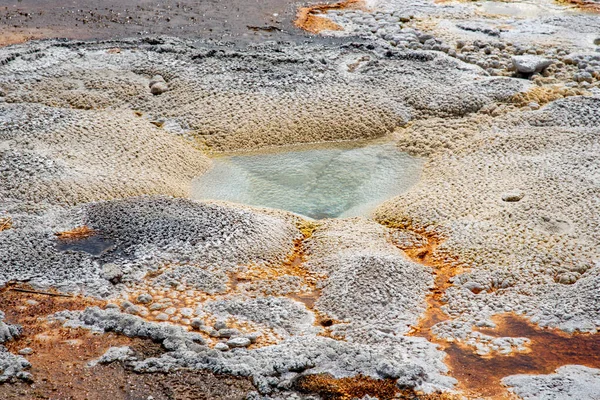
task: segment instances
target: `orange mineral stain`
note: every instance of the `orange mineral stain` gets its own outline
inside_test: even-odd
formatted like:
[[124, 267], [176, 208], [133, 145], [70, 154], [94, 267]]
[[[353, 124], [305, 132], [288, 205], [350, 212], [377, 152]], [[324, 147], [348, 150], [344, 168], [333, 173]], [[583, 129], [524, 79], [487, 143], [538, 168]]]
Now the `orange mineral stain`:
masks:
[[558, 0], [558, 3], [572, 5], [584, 11], [593, 12], [600, 12], [600, 3], [594, 1], [586, 0]]
[[33, 365], [28, 371], [33, 375], [33, 383], [18, 381], [0, 385], [0, 399], [17, 399], [30, 400], [43, 398], [50, 399], [96, 400], [115, 399], [170, 398], [189, 400], [213, 397], [198, 397], [198, 393], [220, 393], [229, 388], [235, 389], [219, 398], [244, 399], [246, 393], [254, 389], [249, 379], [215, 375], [201, 371], [178, 371], [167, 374], [139, 374], [129, 370], [119, 363], [90, 367], [89, 362], [101, 356], [112, 346], [129, 346], [138, 358], [157, 357], [166, 351], [159, 344], [147, 339], [130, 338], [112, 333], [98, 334], [84, 328], [64, 328], [61, 322], [49, 322], [45, 317], [62, 310], [82, 310], [90, 306], [104, 306], [106, 302], [81, 296], [67, 296], [50, 291], [38, 292], [31, 288], [11, 284], [0, 292], [0, 309], [6, 313], [6, 322], [21, 325], [24, 331], [17, 339], [3, 343], [9, 351], [16, 353], [25, 348], [31, 348], [31, 353], [24, 356]]
[[95, 235], [96, 233], [95, 231], [87, 226], [80, 226], [68, 231], [64, 231], [55, 233], [58, 239], [63, 240], [78, 240], [90, 237]]
[[523, 317], [512, 313], [497, 315], [492, 318], [496, 324], [495, 328], [481, 328], [476, 330], [491, 337], [526, 337], [531, 341], [528, 345], [530, 352], [514, 352], [508, 355], [493, 353], [483, 356], [476, 354], [474, 348], [458, 342], [449, 342], [439, 339], [430, 330], [435, 324], [451, 319], [442, 310], [444, 292], [452, 285], [451, 278], [464, 271], [464, 267], [457, 267], [456, 260], [446, 261], [450, 258], [436, 254], [436, 250], [443, 241], [442, 237], [422, 232], [417, 232], [427, 238], [427, 243], [423, 246], [404, 250], [411, 260], [432, 268], [435, 275], [434, 287], [427, 298], [428, 308], [419, 322], [412, 330], [412, 335], [423, 337], [439, 346], [447, 355], [444, 361], [450, 370], [449, 375], [459, 380], [457, 389], [470, 398], [503, 399], [515, 398], [500, 381], [505, 377], [517, 374], [551, 374], [559, 367], [568, 364], [576, 364], [600, 369], [600, 334], [576, 334], [570, 335], [558, 330], [540, 328]]
[[395, 380], [391, 379], [376, 379], [362, 375], [351, 377], [336, 379], [328, 374], [316, 374], [302, 376], [295, 381], [295, 389], [307, 393], [316, 393], [326, 400], [342, 400], [359, 399], [368, 396], [375, 397], [380, 400], [403, 399], [444, 400], [459, 399], [450, 394], [436, 394], [426, 395], [418, 393], [411, 389], [398, 387]]
[[496, 337], [528, 337], [531, 341], [529, 347], [532, 351], [525, 353], [514, 353], [508, 356], [496, 355], [489, 357], [482, 357], [475, 354], [472, 349], [455, 343], [449, 345], [444, 349], [448, 355], [446, 362], [452, 371], [452, 376], [459, 380], [461, 388], [468, 393], [494, 399], [502, 399], [507, 398], [508, 394], [500, 379], [510, 375], [521, 374], [551, 374], [561, 366], [571, 364], [583, 365], [594, 368], [600, 368], [600, 334], [576, 334], [570, 335], [558, 330], [540, 328], [523, 317], [510, 313], [496, 316], [492, 319], [498, 324], [496, 328], [477, 329], [482, 333]]
[[301, 7], [298, 11], [296, 20], [294, 21], [294, 25], [302, 29], [315, 34], [328, 30], [343, 30], [343, 28], [325, 17], [319, 16], [319, 14], [325, 14], [328, 10], [341, 9], [364, 9], [364, 4], [362, 0], [345, 0], [340, 2], [332, 4], [321, 4], [305, 7]]

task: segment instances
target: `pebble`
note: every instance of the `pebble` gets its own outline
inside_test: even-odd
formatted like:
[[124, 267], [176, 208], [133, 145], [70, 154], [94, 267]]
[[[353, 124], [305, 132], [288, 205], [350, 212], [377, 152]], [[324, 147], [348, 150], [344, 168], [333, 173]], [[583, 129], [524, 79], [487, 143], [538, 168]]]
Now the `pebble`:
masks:
[[237, 337], [231, 339], [227, 341], [227, 345], [232, 348], [239, 347], [246, 347], [250, 346], [251, 342], [250, 338], [244, 337]]
[[23, 371], [21, 371], [16, 374], [16, 376], [17, 378], [29, 383], [33, 382], [33, 376], [31, 373]]
[[190, 317], [193, 315], [194, 311], [192, 308], [181, 308], [179, 311], [182, 316], [186, 317]]
[[246, 336], [251, 342], [252, 344], [256, 343], [259, 337], [263, 335], [262, 334], [258, 332], [254, 332], [247, 335]]
[[127, 309], [135, 306], [134, 305], [134, 304], [126, 300], [121, 303], [121, 308], [123, 309]]
[[157, 320], [162, 321], [166, 321], [170, 318], [169, 317], [166, 313], [159, 313], [155, 318]]
[[152, 302], [153, 298], [150, 294], [146, 293], [142, 294], [141, 294], [137, 297], [136, 301], [143, 304], [148, 304]]
[[156, 84], [157, 83], [165, 83], [165, 82], [164, 78], [160, 75], [156, 75], [152, 77], [149, 82], [149, 86], [150, 88]]
[[107, 280], [114, 284], [116, 284], [120, 282], [123, 276], [123, 272], [121, 268], [117, 265], [113, 263], [108, 263], [103, 265], [102, 270], [102, 277]]
[[196, 318], [195, 318], [190, 321], [191, 326], [196, 329], [199, 329], [205, 326], [205, 325], [202, 319]]
[[177, 311], [176, 308], [172, 307], [170, 307], [164, 310], [164, 312], [165, 314], [170, 315], [174, 314]]
[[[523, 193], [519, 191], [511, 191], [502, 194], [502, 200], [506, 202], [517, 202], [521, 200], [524, 196], [524, 193]], [[539, 104], [538, 107], [539, 109]]]
[[575, 74], [574, 73], [574, 77], [575, 81], [580, 82], [585, 82], [592, 83], [593, 81], [593, 77], [589, 72], [585, 71], [582, 71]]
[[22, 355], [29, 355], [33, 354], [33, 349], [27, 347], [18, 351], [19, 354]]
[[553, 61], [545, 58], [534, 55], [524, 55], [520, 56], [513, 56], [512, 61], [515, 68], [518, 72], [525, 74], [530, 74], [536, 72], [540, 72], [547, 67], [553, 63]]
[[489, 354], [490, 352], [489, 348], [486, 347], [482, 345], [477, 345], [476, 355], [477, 354], [481, 356]]
[[215, 351], [216, 350], [225, 351], [229, 350], [229, 347], [226, 343], [220, 342], [214, 346]]
[[166, 83], [162, 82], [156, 82], [150, 89], [151, 93], [154, 95], [159, 95], [169, 90], [169, 88]]
[[225, 320], [217, 320], [214, 325], [214, 328], [218, 330], [224, 329], [228, 328], [227, 324]]
[[238, 330], [229, 328], [231, 329], [223, 329], [219, 330], [219, 337], [226, 338], [230, 338], [236, 336], [238, 336], [240, 332]]

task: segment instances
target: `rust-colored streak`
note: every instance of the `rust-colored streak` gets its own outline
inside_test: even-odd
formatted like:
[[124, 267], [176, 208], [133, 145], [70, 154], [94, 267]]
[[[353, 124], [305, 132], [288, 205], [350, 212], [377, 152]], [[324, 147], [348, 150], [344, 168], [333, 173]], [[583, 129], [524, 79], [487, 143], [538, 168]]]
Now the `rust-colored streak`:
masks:
[[447, 394], [437, 394], [427, 395], [416, 393], [413, 389], [399, 388], [394, 379], [383, 379], [381, 380], [362, 375], [351, 377], [336, 379], [328, 374], [315, 374], [302, 376], [296, 380], [294, 386], [299, 392], [319, 394], [324, 400], [341, 400], [358, 399], [368, 396], [375, 397], [380, 400], [402, 399], [447, 400], [457, 398]]
[[329, 10], [338, 9], [363, 9], [364, 5], [363, 0], [345, 0], [340, 2], [332, 4], [319, 4], [307, 7], [303, 7], [298, 10], [297, 17], [294, 23], [297, 27], [312, 33], [317, 34], [326, 30], [343, 30], [343, 28], [329, 19], [318, 15], [318, 14], [322, 14]]
[[13, 224], [12, 218], [8, 217], [4, 218], [0, 218], [0, 232], [7, 230], [11, 228]]
[[419, 336], [439, 345], [447, 354], [445, 361], [450, 370], [450, 375], [459, 381], [458, 389], [469, 396], [491, 399], [506, 399], [512, 396], [501, 382], [502, 378], [516, 374], [549, 374], [562, 365], [578, 364], [596, 368], [600, 367], [600, 335], [581, 334], [569, 335], [557, 330], [542, 329], [524, 318], [513, 314], [506, 314], [495, 316], [493, 321], [498, 325], [493, 329], [478, 329], [482, 333], [496, 337], [525, 337], [531, 340], [529, 352], [515, 352], [508, 356], [494, 353], [484, 356], [477, 355], [474, 349], [459, 342], [449, 342], [438, 339], [430, 330], [435, 324], [451, 319], [442, 310], [444, 293], [452, 285], [451, 278], [457, 274], [463, 272], [464, 268], [456, 266], [456, 259], [449, 263], [447, 256], [442, 257], [436, 254], [436, 250], [443, 241], [440, 237], [427, 233], [417, 232], [428, 239], [424, 246], [404, 250], [410, 259], [423, 265], [431, 267], [435, 276], [434, 287], [427, 298], [428, 308], [419, 322], [412, 330], [412, 335]]
[[58, 232], [55, 234], [59, 240], [77, 240], [87, 238], [95, 235], [96, 233], [94, 230], [86, 226], [80, 226], [82, 227], [77, 227], [69, 231]]
[[428, 308], [420, 320], [417, 326], [413, 327], [412, 335], [424, 337], [431, 341], [435, 341], [435, 338], [431, 332], [431, 327], [438, 323], [449, 319], [449, 316], [443, 312], [441, 308], [444, 303], [442, 299], [444, 294], [448, 287], [452, 286], [451, 278], [458, 274], [463, 272], [464, 268], [449, 263], [436, 256], [436, 249], [443, 243], [443, 238], [434, 234], [422, 232], [417, 232], [426, 238], [426, 245], [410, 249], [404, 249], [404, 251], [411, 260], [415, 262], [431, 268], [434, 275], [434, 287], [427, 298]]
[[300, 377], [296, 382], [297, 389], [303, 392], [318, 394], [327, 400], [344, 400], [354, 398], [362, 398], [367, 395], [374, 396], [381, 400], [386, 400], [395, 398], [400, 391], [395, 381], [390, 379], [384, 380], [380, 380], [360, 375], [350, 378], [335, 379], [331, 375], [325, 374], [317, 374]]
[[531, 341], [530, 346], [531, 352], [523, 353], [517, 353], [507, 356], [496, 355], [491, 357], [481, 357], [473, 353], [472, 349], [455, 344], [449, 345], [445, 350], [448, 355], [447, 362], [452, 371], [453, 376], [461, 382], [461, 386], [468, 392], [489, 398], [498, 399], [506, 398], [507, 393], [500, 380], [507, 376], [517, 374], [549, 374], [559, 367], [568, 364], [577, 364], [595, 368], [600, 368], [600, 335], [582, 334], [569, 335], [559, 330], [543, 329], [536, 326], [523, 317], [512, 314], [504, 314], [495, 317], [496, 328], [479, 329], [479, 331], [488, 335], [498, 337], [528, 337]]
[[230, 275], [230, 283], [231, 291], [236, 291], [240, 283], [267, 280], [273, 280], [285, 276], [295, 276], [301, 278], [304, 284], [309, 287], [312, 292], [315, 288], [317, 283], [323, 276], [314, 273], [303, 267], [306, 257], [304, 253], [303, 242], [304, 239], [298, 239], [295, 242], [293, 251], [282, 264], [276, 265], [249, 265], [246, 271]]
[[600, 5], [599, 3], [595, 1], [585, 0], [557, 0], [558, 2], [559, 3], [573, 5], [580, 9], [585, 11], [596, 12], [600, 12]]

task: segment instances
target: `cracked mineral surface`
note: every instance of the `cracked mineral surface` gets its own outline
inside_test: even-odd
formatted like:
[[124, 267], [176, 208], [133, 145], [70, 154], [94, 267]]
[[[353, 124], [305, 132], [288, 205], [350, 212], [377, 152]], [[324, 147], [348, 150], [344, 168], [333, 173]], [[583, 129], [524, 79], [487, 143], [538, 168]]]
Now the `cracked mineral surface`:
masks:
[[0, 399], [6, 399], [404, 399], [599, 399], [600, 393], [600, 10], [597, 1], [511, 1], [368, 0], [333, 3], [144, 1], [71, 2], [11, 0], [0, 6], [0, 213]]

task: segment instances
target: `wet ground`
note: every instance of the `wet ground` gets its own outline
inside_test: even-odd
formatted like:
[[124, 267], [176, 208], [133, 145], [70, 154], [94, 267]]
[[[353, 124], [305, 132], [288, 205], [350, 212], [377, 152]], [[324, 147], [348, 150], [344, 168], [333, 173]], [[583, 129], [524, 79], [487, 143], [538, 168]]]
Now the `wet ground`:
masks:
[[295, 27], [293, 23], [299, 6], [317, 2], [315, 1], [281, 0], [260, 0], [236, 1], [212, 0], [164, 0], [160, 1], [140, 0], [104, 0], [100, 1], [86, 0], [59, 1], [55, 0], [5, 0], [0, 4], [0, 46], [41, 38], [96, 39], [112, 39], [153, 35], [166, 35], [189, 38], [244, 41], [281, 40], [290, 40], [295, 39], [310, 40], [312, 36]]

